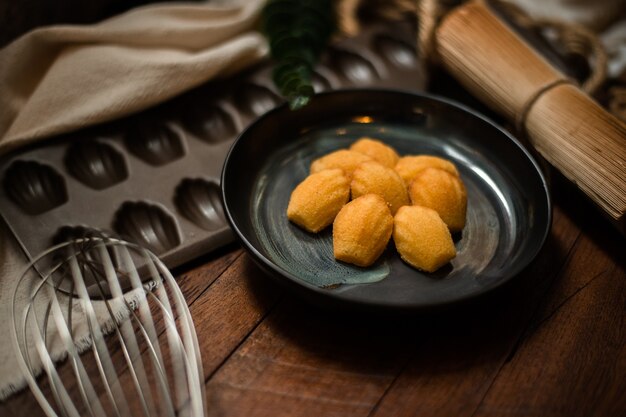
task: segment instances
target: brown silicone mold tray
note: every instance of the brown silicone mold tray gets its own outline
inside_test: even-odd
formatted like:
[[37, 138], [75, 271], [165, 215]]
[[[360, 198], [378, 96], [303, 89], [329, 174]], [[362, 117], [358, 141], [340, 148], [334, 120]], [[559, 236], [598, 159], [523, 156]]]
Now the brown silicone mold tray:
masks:
[[[219, 179], [225, 155], [238, 133], [259, 115], [282, 102], [270, 79], [271, 69], [266, 63], [231, 79], [212, 82], [155, 108], [127, 118], [18, 150], [0, 160], [0, 211], [28, 256], [32, 258], [54, 244], [72, 238], [102, 235], [123, 238], [149, 248], [171, 268], [234, 240], [224, 216], [220, 196]], [[422, 89], [424, 81], [413, 46], [414, 30], [407, 25], [380, 25], [371, 25], [358, 37], [334, 43], [316, 70], [314, 84], [317, 91], [351, 87], [368, 86], [413, 89]]]

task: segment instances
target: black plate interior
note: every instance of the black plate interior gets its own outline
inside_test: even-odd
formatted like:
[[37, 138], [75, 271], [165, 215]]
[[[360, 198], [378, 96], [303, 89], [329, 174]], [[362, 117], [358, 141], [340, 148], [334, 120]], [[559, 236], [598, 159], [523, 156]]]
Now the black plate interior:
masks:
[[[347, 90], [317, 95], [311, 104], [296, 112], [282, 106], [266, 114], [244, 131], [229, 151], [222, 174], [222, 189], [226, 213], [232, 227], [257, 262], [274, 277], [317, 299], [377, 307], [407, 308], [411, 309], [444, 305], [483, 294], [514, 277], [536, 256], [546, 237], [551, 221], [551, 208], [546, 182], [537, 164], [517, 140], [488, 120], [465, 107], [437, 97], [387, 90]], [[292, 189], [307, 176], [311, 161], [333, 150], [345, 148], [362, 136], [377, 138], [394, 147], [401, 155], [430, 154], [448, 158], [457, 165], [468, 192], [467, 224], [462, 233], [455, 237], [458, 255], [449, 265], [432, 274], [423, 273], [405, 264], [397, 254], [392, 242], [376, 264], [369, 268], [360, 268], [333, 260], [331, 227], [316, 235], [306, 233], [288, 221], [285, 213]]]

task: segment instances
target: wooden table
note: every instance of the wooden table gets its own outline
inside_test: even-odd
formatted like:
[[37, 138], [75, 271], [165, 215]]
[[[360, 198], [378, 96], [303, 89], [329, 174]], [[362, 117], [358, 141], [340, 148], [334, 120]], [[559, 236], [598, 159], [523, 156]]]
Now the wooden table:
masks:
[[[372, 316], [320, 310], [293, 297], [263, 274], [239, 245], [233, 245], [196, 262], [177, 276], [194, 318], [201, 347], [206, 383], [206, 393], [210, 416], [317, 416], [451, 416], [455, 417], [502, 416], [626, 416], [626, 330], [624, 317], [626, 301], [625, 241], [572, 186], [562, 179], [553, 179], [554, 219], [549, 238], [536, 260], [511, 284], [482, 300], [442, 312], [402, 316]], [[42, 414], [31, 393], [26, 390], [0, 406], [0, 416], [37, 416]]]

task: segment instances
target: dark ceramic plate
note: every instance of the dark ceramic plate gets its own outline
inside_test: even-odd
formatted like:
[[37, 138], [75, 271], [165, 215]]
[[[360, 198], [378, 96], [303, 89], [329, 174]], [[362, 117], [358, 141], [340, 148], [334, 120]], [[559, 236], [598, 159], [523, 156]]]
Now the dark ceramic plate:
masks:
[[[551, 208], [546, 182], [536, 162], [517, 140], [487, 119], [464, 106], [433, 96], [386, 90], [347, 90], [317, 95], [308, 106], [294, 113], [284, 105], [264, 115], [240, 135], [227, 156], [222, 174], [222, 191], [228, 220], [238, 236], [258, 264], [272, 276], [317, 301], [338, 302], [363, 306], [414, 309], [445, 305], [477, 296], [495, 288], [512, 278], [531, 262], [543, 244], [551, 224]], [[307, 176], [311, 161], [333, 150], [345, 148], [362, 136], [377, 138], [392, 146], [401, 154], [431, 154], [448, 158], [456, 164], [467, 189], [468, 207], [466, 228], [455, 239], [458, 255], [451, 263], [432, 274], [423, 273], [405, 264], [397, 254], [392, 242], [376, 264], [369, 268], [361, 268], [335, 261], [332, 254], [332, 226], [317, 235], [307, 233], [290, 223], [285, 216], [292, 189]]]

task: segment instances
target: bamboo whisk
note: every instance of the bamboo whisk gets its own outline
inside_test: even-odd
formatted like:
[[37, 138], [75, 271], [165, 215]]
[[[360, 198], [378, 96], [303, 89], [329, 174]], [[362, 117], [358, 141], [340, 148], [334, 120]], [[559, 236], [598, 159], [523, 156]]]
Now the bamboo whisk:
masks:
[[518, 130], [525, 133], [531, 143], [540, 154], [591, 198], [624, 234], [626, 230], [626, 125], [603, 109], [566, 77], [533, 50], [483, 3], [476, 1], [465, 4], [446, 15], [436, 29], [435, 50], [441, 65], [478, 98], [516, 124]]

